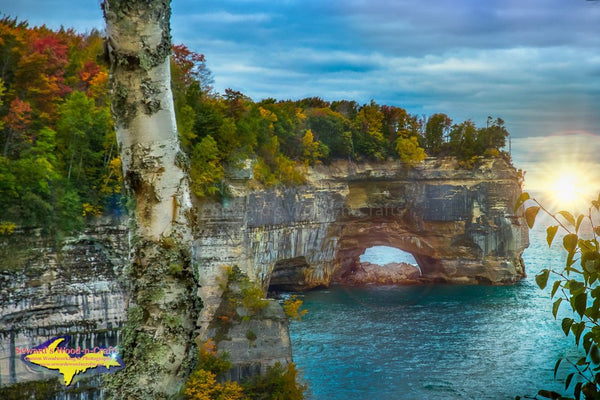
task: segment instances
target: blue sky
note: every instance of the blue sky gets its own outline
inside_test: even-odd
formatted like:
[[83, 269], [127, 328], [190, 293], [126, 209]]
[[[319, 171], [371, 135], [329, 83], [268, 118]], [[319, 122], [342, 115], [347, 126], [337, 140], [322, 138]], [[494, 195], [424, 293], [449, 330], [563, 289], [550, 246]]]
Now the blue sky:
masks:
[[[575, 151], [593, 152], [588, 158], [598, 160], [600, 152], [600, 36], [600, 1], [570, 0], [329, 0], [213, 0], [207, 1], [173, 0], [172, 40], [205, 54], [215, 79], [215, 88], [221, 92], [226, 88], [238, 89], [256, 100], [264, 98], [291, 99], [318, 96], [327, 100], [350, 99], [365, 103], [373, 99], [380, 104], [397, 105], [422, 116], [442, 111], [458, 122], [470, 118], [482, 126], [488, 115], [503, 117], [512, 136], [516, 163], [532, 164], [532, 160], [551, 159], [556, 149], [575, 152], [569, 157], [577, 158]], [[5, 14], [27, 20], [33, 25], [44, 24], [56, 28], [62, 25], [82, 31], [103, 27], [99, 0], [58, 1], [54, 0], [0, 0], [0, 10]], [[578, 151], [573, 144], [586, 143]]]

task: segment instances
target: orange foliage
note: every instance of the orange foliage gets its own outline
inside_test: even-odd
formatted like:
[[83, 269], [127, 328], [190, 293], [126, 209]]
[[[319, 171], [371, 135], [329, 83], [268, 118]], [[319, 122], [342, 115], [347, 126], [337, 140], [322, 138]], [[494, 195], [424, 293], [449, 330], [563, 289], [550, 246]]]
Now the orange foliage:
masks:
[[20, 98], [16, 98], [11, 101], [8, 114], [3, 118], [6, 127], [14, 131], [19, 133], [24, 132], [27, 127], [31, 122], [31, 117], [32, 109], [30, 103], [22, 100]]
[[246, 399], [243, 393], [243, 389], [238, 383], [229, 381], [222, 383], [217, 383], [217, 374], [229, 368], [229, 364], [217, 355], [217, 350], [216, 345], [212, 339], [209, 339], [201, 345], [199, 351], [199, 367], [191, 373], [186, 385], [185, 392], [186, 398], [190, 400], [241, 400]]

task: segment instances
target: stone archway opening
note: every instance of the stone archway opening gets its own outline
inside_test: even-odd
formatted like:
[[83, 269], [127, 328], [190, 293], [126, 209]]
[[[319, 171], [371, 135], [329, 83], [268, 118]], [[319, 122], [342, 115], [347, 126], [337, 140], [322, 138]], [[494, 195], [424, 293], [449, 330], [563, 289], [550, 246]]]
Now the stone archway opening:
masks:
[[417, 260], [410, 252], [394, 247], [382, 245], [376, 245], [371, 247], [364, 249], [355, 262], [353, 266], [340, 276], [339, 283], [351, 285], [367, 285], [371, 284], [380, 285], [401, 285], [414, 284], [419, 282], [421, 275], [421, 270]]
[[384, 267], [386, 264], [401, 263], [408, 264], [417, 268], [420, 276], [422, 274], [417, 261], [412, 253], [395, 247], [382, 245], [376, 245], [365, 249], [364, 253], [359, 258], [361, 263], [368, 263]]

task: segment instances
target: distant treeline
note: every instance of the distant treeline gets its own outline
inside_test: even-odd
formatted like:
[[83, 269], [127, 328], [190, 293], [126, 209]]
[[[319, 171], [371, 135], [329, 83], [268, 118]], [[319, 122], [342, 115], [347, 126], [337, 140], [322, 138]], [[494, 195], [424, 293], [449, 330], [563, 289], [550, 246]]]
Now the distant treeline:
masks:
[[[43, 27], [30, 27], [24, 22], [4, 17], [0, 23], [0, 234], [8, 233], [17, 226], [38, 226], [52, 232], [67, 232], [81, 227], [86, 216], [122, 212], [121, 167], [109, 106], [108, 87], [108, 68], [103, 58], [103, 37], [96, 30], [86, 35], [63, 29], [56, 31]], [[266, 99], [256, 103], [240, 92], [228, 89], [222, 95], [212, 89], [213, 80], [203, 55], [191, 51], [184, 45], [173, 46], [172, 81], [178, 128], [182, 145], [191, 160], [192, 189], [197, 196], [227, 195], [223, 182], [226, 164], [233, 167], [247, 158], [254, 159], [254, 177], [258, 183], [267, 187], [300, 184], [304, 181], [304, 166], [330, 162], [334, 159], [369, 160], [401, 159], [409, 167], [417, 165], [428, 155], [457, 156], [465, 167], [470, 167], [479, 155], [498, 156], [508, 134], [502, 120], [489, 118], [485, 128], [477, 128], [471, 120], [456, 124], [445, 114], [435, 114], [427, 118], [411, 114], [399, 107], [343, 100], [330, 102], [315, 97], [295, 101]]]

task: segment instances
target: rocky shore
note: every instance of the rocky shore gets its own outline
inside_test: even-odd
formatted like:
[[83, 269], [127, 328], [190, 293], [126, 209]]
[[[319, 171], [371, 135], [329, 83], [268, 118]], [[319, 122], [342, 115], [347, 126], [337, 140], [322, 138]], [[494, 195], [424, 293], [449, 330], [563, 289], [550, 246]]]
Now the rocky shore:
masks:
[[354, 286], [377, 285], [411, 285], [421, 283], [420, 278], [420, 271], [418, 267], [407, 263], [388, 263], [384, 265], [373, 264], [368, 262], [361, 262], [356, 268], [348, 273], [336, 282], [343, 285]]

